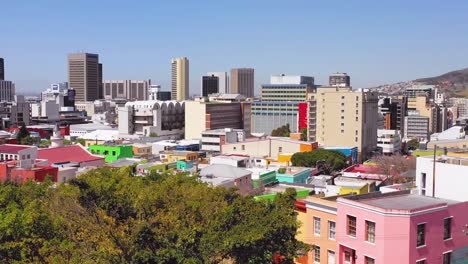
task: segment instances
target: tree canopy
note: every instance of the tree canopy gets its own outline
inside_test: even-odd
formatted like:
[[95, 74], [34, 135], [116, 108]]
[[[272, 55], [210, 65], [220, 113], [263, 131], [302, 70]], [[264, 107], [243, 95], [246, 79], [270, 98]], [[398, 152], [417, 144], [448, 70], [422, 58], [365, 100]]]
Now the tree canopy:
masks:
[[22, 125], [19, 130], [16, 136], [16, 137], [18, 144], [22, 144], [23, 139], [29, 137], [30, 135], [30, 134], [25, 125]]
[[290, 125], [288, 124], [285, 125], [272, 130], [271, 135], [271, 136], [284, 137], [289, 137], [291, 132], [290, 129]]
[[335, 171], [341, 170], [346, 167], [347, 158], [344, 154], [335, 150], [317, 149], [310, 152], [297, 152], [291, 157], [291, 161], [293, 166], [314, 167], [318, 166], [324, 173], [329, 174]]
[[214, 188], [200, 182], [196, 178], [181, 174], [170, 176], [153, 173], [145, 177], [132, 176], [130, 168], [113, 169], [100, 168], [81, 175], [67, 184], [62, 184], [53, 189], [50, 182], [39, 184], [31, 182], [20, 185], [9, 182], [0, 185], [0, 216], [2, 220], [0, 227], [0, 259], [8, 263], [218, 263], [225, 261], [240, 263], [271, 263], [274, 254], [284, 255], [285, 263], [291, 263], [297, 251], [307, 250], [303, 244], [295, 239], [298, 224], [293, 204], [295, 190], [288, 190], [271, 202], [255, 201], [250, 197], [240, 196], [234, 189]]

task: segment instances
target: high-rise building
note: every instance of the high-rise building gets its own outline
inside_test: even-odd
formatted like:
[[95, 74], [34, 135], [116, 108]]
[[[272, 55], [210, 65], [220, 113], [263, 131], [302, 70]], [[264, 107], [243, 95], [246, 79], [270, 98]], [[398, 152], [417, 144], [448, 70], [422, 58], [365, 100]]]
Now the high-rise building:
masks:
[[189, 97], [189, 60], [185, 57], [178, 58], [172, 59], [172, 80], [171, 99], [179, 101], [187, 100]]
[[17, 95], [16, 97], [15, 95], [15, 100], [12, 104], [11, 109], [10, 121], [10, 125], [19, 126], [25, 125], [26, 126], [30, 125], [31, 121], [30, 106], [30, 104], [24, 100], [24, 96], [22, 95]]
[[0, 101], [11, 102], [14, 100], [15, 92], [15, 85], [12, 81], [8, 81], [0, 80]]
[[329, 76], [329, 85], [332, 87], [350, 87], [350, 76], [345, 73], [334, 73]]
[[409, 111], [407, 116], [405, 118], [405, 128], [404, 139], [407, 140], [416, 139], [420, 141], [428, 141], [429, 139], [430, 118], [428, 117], [419, 115], [418, 111]]
[[130, 100], [148, 100], [148, 92], [151, 84], [151, 80], [103, 80], [104, 94], [104, 99], [114, 99], [118, 98]]
[[219, 78], [216, 76], [212, 75], [210, 76], [202, 76], [202, 96], [207, 96], [210, 94], [218, 93], [219, 91]]
[[0, 80], [4, 80], [5, 78], [5, 74], [4, 59], [2, 58], [0, 58]]
[[227, 72], [208, 72], [207, 75], [210, 76], [214, 76], [218, 77], [218, 81], [219, 93], [223, 93], [228, 94], [230, 93], [229, 84], [229, 78]]
[[383, 116], [384, 120], [384, 124], [383, 128], [389, 130], [399, 130], [401, 135], [405, 134], [404, 133], [404, 118], [406, 114], [406, 97], [402, 96], [397, 97], [384, 97], [379, 99], [379, 103], [378, 110]]
[[377, 109], [378, 101], [378, 97], [377, 92], [373, 92], [361, 90], [354, 90], [350, 87], [318, 87], [315, 95], [311, 96], [309, 118], [309, 136], [310, 140], [317, 141], [321, 144], [330, 147], [357, 147], [360, 154], [360, 160], [366, 160], [375, 149], [377, 145], [377, 121], [378, 113]]
[[100, 99], [104, 99], [104, 94], [103, 96], [104, 91], [103, 90], [103, 67], [102, 63], [99, 63], [98, 66], [98, 98]]
[[68, 55], [68, 65], [69, 87], [76, 91], [76, 101], [93, 101], [99, 98], [99, 81], [100, 77], [99, 64], [99, 58], [98, 54], [84, 53], [75, 53]]
[[254, 98], [254, 68], [235, 68], [231, 70], [231, 76], [230, 93], [235, 94], [239, 94], [243, 95], [248, 98]]

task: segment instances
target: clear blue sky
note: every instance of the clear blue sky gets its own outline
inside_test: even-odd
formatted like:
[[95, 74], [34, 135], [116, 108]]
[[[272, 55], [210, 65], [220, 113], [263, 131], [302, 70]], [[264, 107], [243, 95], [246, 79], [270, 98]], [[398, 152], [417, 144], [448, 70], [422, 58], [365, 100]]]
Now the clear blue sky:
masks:
[[19, 92], [41, 91], [53, 82], [67, 81], [67, 53], [81, 51], [98, 53], [104, 66], [104, 79], [151, 79], [168, 90], [170, 81], [170, 58], [184, 56], [190, 59], [190, 93], [200, 93], [200, 76], [209, 71], [228, 71], [233, 67], [254, 67], [256, 72], [256, 87], [263, 83], [268, 83], [270, 75], [279, 73], [309, 75], [315, 76], [317, 83], [326, 83], [328, 74], [335, 71], [349, 72], [353, 86], [357, 88], [436, 75], [448, 71], [468, 67], [468, 1], [355, 0], [330, 1], [306, 0], [276, 1], [272, 0], [154, 1], [113, 1], [109, 0], [51, 1], [11, 1], [3, 0], [0, 5], [0, 57], [5, 57], [7, 79], [15, 81]]

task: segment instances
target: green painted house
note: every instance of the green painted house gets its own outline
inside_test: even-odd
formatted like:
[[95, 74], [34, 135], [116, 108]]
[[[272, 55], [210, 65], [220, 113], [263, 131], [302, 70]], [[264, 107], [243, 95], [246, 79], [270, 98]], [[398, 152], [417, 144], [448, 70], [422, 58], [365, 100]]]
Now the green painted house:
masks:
[[132, 158], [133, 156], [133, 147], [130, 145], [92, 145], [89, 147], [89, 151], [93, 154], [105, 156], [105, 162], [110, 162], [115, 161], [121, 158]]

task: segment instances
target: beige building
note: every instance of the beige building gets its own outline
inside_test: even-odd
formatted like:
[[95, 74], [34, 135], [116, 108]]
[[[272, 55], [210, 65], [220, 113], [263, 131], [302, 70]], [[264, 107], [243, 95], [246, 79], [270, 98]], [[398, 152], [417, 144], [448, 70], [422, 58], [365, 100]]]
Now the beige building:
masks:
[[148, 100], [148, 92], [151, 85], [151, 80], [103, 80], [104, 94], [104, 99], [110, 99], [121, 98], [129, 100], [139, 100], [141, 101]]
[[376, 92], [371, 92], [360, 90], [354, 90], [350, 87], [320, 87], [315, 94], [311, 95], [309, 106], [309, 140], [313, 141], [316, 140], [321, 144], [328, 147], [358, 147], [361, 160], [366, 160], [377, 145], [377, 118], [378, 96]]
[[185, 101], [185, 139], [198, 139], [202, 137], [202, 132], [208, 130], [231, 128], [234, 129], [243, 129], [246, 136], [250, 135], [251, 129], [251, 102], [234, 102], [230, 103], [211, 101]]
[[99, 65], [99, 58], [98, 54], [84, 53], [76, 53], [68, 55], [68, 78], [69, 88], [75, 89], [75, 101], [93, 101], [99, 99], [100, 92], [99, 90], [103, 85], [99, 83], [102, 78], [102, 72], [100, 72], [101, 67]]
[[171, 87], [172, 85], [171, 94], [171, 100], [181, 101], [189, 99], [189, 60], [185, 57], [178, 58], [172, 59], [172, 80]]
[[248, 98], [254, 98], [254, 68], [235, 68], [231, 70], [231, 74], [230, 93], [235, 94], [240, 94]]

